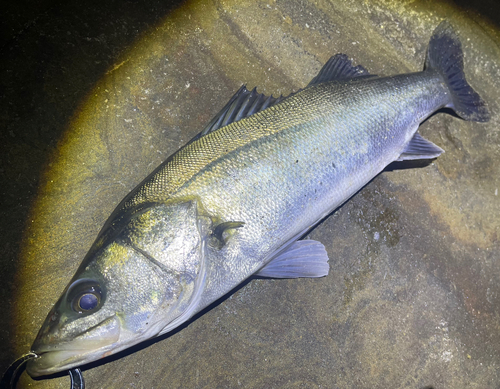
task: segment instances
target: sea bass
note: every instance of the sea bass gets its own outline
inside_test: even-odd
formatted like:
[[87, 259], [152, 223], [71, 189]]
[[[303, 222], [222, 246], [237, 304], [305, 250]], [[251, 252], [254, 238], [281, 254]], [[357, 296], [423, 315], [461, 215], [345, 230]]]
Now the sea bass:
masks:
[[345, 55], [333, 56], [307, 87], [285, 98], [268, 97], [242, 87], [222, 110], [197, 137], [171, 156], [125, 198], [111, 215], [77, 271], [48, 315], [32, 347], [37, 357], [29, 361], [27, 371], [33, 377], [66, 370], [110, 355], [150, 338], [169, 332], [253, 275], [282, 278], [326, 276], [329, 269], [327, 252], [322, 244], [312, 240], [298, 240], [320, 221], [352, 196], [391, 163], [399, 160], [436, 158], [444, 151], [416, 133], [420, 123], [440, 108], [449, 107], [465, 120], [484, 122], [490, 118], [485, 103], [465, 80], [461, 44], [451, 26], [444, 21], [435, 30], [430, 40], [424, 71], [387, 77], [371, 76], [362, 66], [353, 66]]

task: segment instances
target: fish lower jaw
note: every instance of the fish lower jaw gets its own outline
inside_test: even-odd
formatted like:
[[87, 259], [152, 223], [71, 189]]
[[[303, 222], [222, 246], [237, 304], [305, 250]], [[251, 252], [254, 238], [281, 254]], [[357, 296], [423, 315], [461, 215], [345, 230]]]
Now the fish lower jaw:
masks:
[[98, 353], [87, 350], [79, 350], [75, 349], [71, 350], [64, 350], [41, 352], [34, 352], [37, 356], [28, 362], [26, 370], [31, 377], [37, 377], [49, 375], [64, 371], [107, 356], [112, 351], [112, 345], [99, 349]]
[[61, 345], [42, 345], [34, 348], [32, 352], [38, 356], [30, 360], [27, 365], [26, 370], [31, 377], [35, 377], [46, 376], [54, 374], [100, 360], [123, 350], [152, 336], [148, 334], [143, 334], [140, 336], [121, 327], [113, 336], [106, 337], [96, 340], [83, 339], [65, 344]]
[[[66, 370], [81, 364], [80, 360], [75, 355], [75, 350], [70, 351], [60, 351], [38, 352], [36, 357], [28, 362], [26, 370], [31, 377], [36, 377], [54, 374], [61, 371]], [[69, 362], [73, 359], [77, 360], [73, 363]]]
[[38, 347], [34, 347], [32, 352], [38, 356], [32, 359], [28, 362], [26, 370], [31, 377], [36, 377], [54, 374], [63, 371], [89, 363], [106, 357], [113, 354], [121, 349], [119, 337], [120, 333], [119, 331], [112, 336], [104, 337], [98, 340], [79, 339], [75, 341], [64, 344], [56, 345], [42, 345]]
[[59, 342], [52, 340], [48, 337], [36, 340], [32, 347], [32, 352], [38, 356], [30, 360], [27, 365], [27, 371], [30, 376], [35, 377], [53, 374], [62, 371], [66, 370], [103, 358], [114, 353], [120, 343], [121, 331], [118, 321], [114, 316], [94, 328], [94, 330], [87, 332], [72, 340], [63, 342]]

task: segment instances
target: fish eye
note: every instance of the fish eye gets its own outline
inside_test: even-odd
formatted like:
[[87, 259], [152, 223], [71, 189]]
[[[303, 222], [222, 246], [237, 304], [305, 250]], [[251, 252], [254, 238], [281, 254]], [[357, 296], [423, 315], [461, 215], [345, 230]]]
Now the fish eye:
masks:
[[101, 307], [104, 296], [104, 294], [99, 284], [93, 280], [78, 280], [69, 287], [67, 294], [67, 300], [73, 311], [82, 314], [91, 313]]
[[83, 311], [88, 311], [93, 309], [97, 306], [99, 302], [99, 298], [96, 294], [90, 293], [86, 293], [80, 297], [78, 301], [78, 307]]

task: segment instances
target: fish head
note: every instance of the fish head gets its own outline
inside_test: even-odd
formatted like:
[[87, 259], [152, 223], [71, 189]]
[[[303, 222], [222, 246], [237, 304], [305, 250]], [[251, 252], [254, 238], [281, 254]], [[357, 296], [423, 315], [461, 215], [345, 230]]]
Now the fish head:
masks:
[[133, 212], [118, 223], [111, 224], [110, 231], [102, 233], [57, 302], [49, 313], [32, 346], [32, 350], [38, 357], [28, 361], [27, 370], [32, 377], [51, 374], [101, 359], [173, 328], [190, 318], [194, 313], [204, 281], [205, 236], [210, 227], [210, 221], [199, 215], [195, 201], [186, 201], [170, 204], [151, 204]]

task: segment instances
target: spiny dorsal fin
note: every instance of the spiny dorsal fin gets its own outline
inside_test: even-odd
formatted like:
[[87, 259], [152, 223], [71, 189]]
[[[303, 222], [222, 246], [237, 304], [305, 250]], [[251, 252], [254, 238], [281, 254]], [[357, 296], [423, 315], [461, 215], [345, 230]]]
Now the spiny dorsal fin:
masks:
[[[277, 98], [257, 93], [256, 88], [250, 91], [246, 88], [246, 85], [242, 85], [221, 110], [207, 125], [202, 131], [191, 140], [188, 144], [220, 128], [262, 111], [301, 91], [294, 92], [285, 97], [281, 95]], [[364, 76], [371, 76], [366, 69], [361, 66], [353, 66], [351, 62], [345, 54], [337, 54], [331, 58], [323, 67], [318, 74], [307, 86], [329, 81], [354, 78]]]
[[209, 122], [202, 132], [193, 139], [193, 141], [203, 136], [220, 128], [264, 110], [269, 107], [277, 104], [285, 98], [282, 95], [276, 98], [275, 97], [257, 93], [256, 88], [249, 92], [244, 84], [233, 96], [220, 112]]
[[363, 67], [361, 65], [353, 66], [351, 62], [345, 54], [336, 54], [330, 58], [320, 71], [316, 77], [312, 79], [308, 86], [317, 84], [329, 81], [342, 80], [365, 76], [373, 76]]

